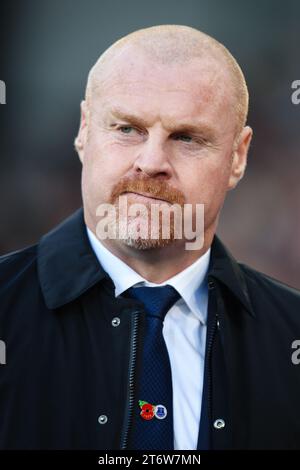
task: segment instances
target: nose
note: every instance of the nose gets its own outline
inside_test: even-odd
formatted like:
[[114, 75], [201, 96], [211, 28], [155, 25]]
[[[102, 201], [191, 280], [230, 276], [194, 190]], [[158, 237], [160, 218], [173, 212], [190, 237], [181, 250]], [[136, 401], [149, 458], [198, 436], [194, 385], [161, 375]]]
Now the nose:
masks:
[[134, 162], [134, 166], [133, 167], [135, 172], [142, 173], [152, 177], [158, 177], [156, 176], [164, 177], [167, 179], [171, 177], [172, 173], [172, 169], [170, 161], [166, 143], [163, 139], [163, 136], [149, 134], [140, 151], [137, 157]]

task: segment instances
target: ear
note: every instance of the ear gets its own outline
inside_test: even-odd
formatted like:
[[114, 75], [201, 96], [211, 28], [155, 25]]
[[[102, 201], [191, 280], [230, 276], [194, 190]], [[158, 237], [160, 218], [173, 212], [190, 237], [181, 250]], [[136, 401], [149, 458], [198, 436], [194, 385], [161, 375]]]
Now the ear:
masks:
[[235, 188], [238, 183], [242, 178], [244, 174], [246, 168], [248, 151], [253, 133], [251, 128], [249, 126], [245, 126], [241, 132], [234, 150], [232, 159], [231, 172], [228, 184], [228, 190]]
[[86, 101], [83, 100], [80, 106], [81, 110], [81, 114], [80, 125], [77, 137], [75, 139], [74, 144], [78, 154], [81, 162], [83, 163], [84, 152], [84, 148], [86, 143], [87, 138], [88, 120], [88, 112], [87, 105]]

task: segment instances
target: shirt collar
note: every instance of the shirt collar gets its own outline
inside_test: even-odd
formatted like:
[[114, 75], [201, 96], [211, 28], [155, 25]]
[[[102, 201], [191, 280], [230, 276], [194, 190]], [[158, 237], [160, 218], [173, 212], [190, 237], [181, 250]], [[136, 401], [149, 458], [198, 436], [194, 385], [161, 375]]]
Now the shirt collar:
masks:
[[114, 283], [115, 287], [115, 295], [117, 296], [121, 294], [126, 290], [135, 285], [152, 286], [162, 286], [168, 284], [175, 288], [194, 315], [205, 325], [207, 317], [207, 274], [210, 258], [210, 249], [192, 264], [182, 271], [160, 284], [150, 282], [144, 278], [111, 252], [102, 244], [87, 226], [87, 232], [92, 248], [102, 267], [110, 277]]

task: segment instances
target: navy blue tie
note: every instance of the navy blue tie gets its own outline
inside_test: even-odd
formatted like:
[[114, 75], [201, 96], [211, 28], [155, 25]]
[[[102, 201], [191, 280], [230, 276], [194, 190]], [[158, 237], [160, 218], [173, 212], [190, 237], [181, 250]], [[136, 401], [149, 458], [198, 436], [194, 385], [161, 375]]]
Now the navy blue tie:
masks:
[[172, 380], [170, 362], [167, 349], [162, 332], [165, 315], [180, 296], [172, 286], [167, 285], [159, 287], [134, 287], [127, 290], [128, 296], [136, 298], [145, 304], [146, 320], [142, 361], [140, 375], [136, 390], [133, 416], [132, 431], [129, 437], [128, 449], [145, 450], [170, 450], [174, 449], [173, 428], [173, 413]]

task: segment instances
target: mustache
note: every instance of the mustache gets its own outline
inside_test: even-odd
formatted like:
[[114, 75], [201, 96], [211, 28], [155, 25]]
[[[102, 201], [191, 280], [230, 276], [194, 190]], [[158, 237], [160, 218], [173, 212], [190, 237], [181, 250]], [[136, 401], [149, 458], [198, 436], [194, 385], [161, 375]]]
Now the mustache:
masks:
[[153, 196], [155, 198], [164, 200], [171, 204], [178, 204], [182, 207], [185, 202], [185, 198], [182, 192], [176, 188], [168, 184], [162, 180], [157, 180], [152, 178], [146, 177], [142, 177], [134, 178], [124, 177], [114, 186], [111, 193], [110, 202], [112, 204], [114, 204], [119, 196], [124, 193], [128, 192], [145, 193], [149, 194], [149, 197]]

